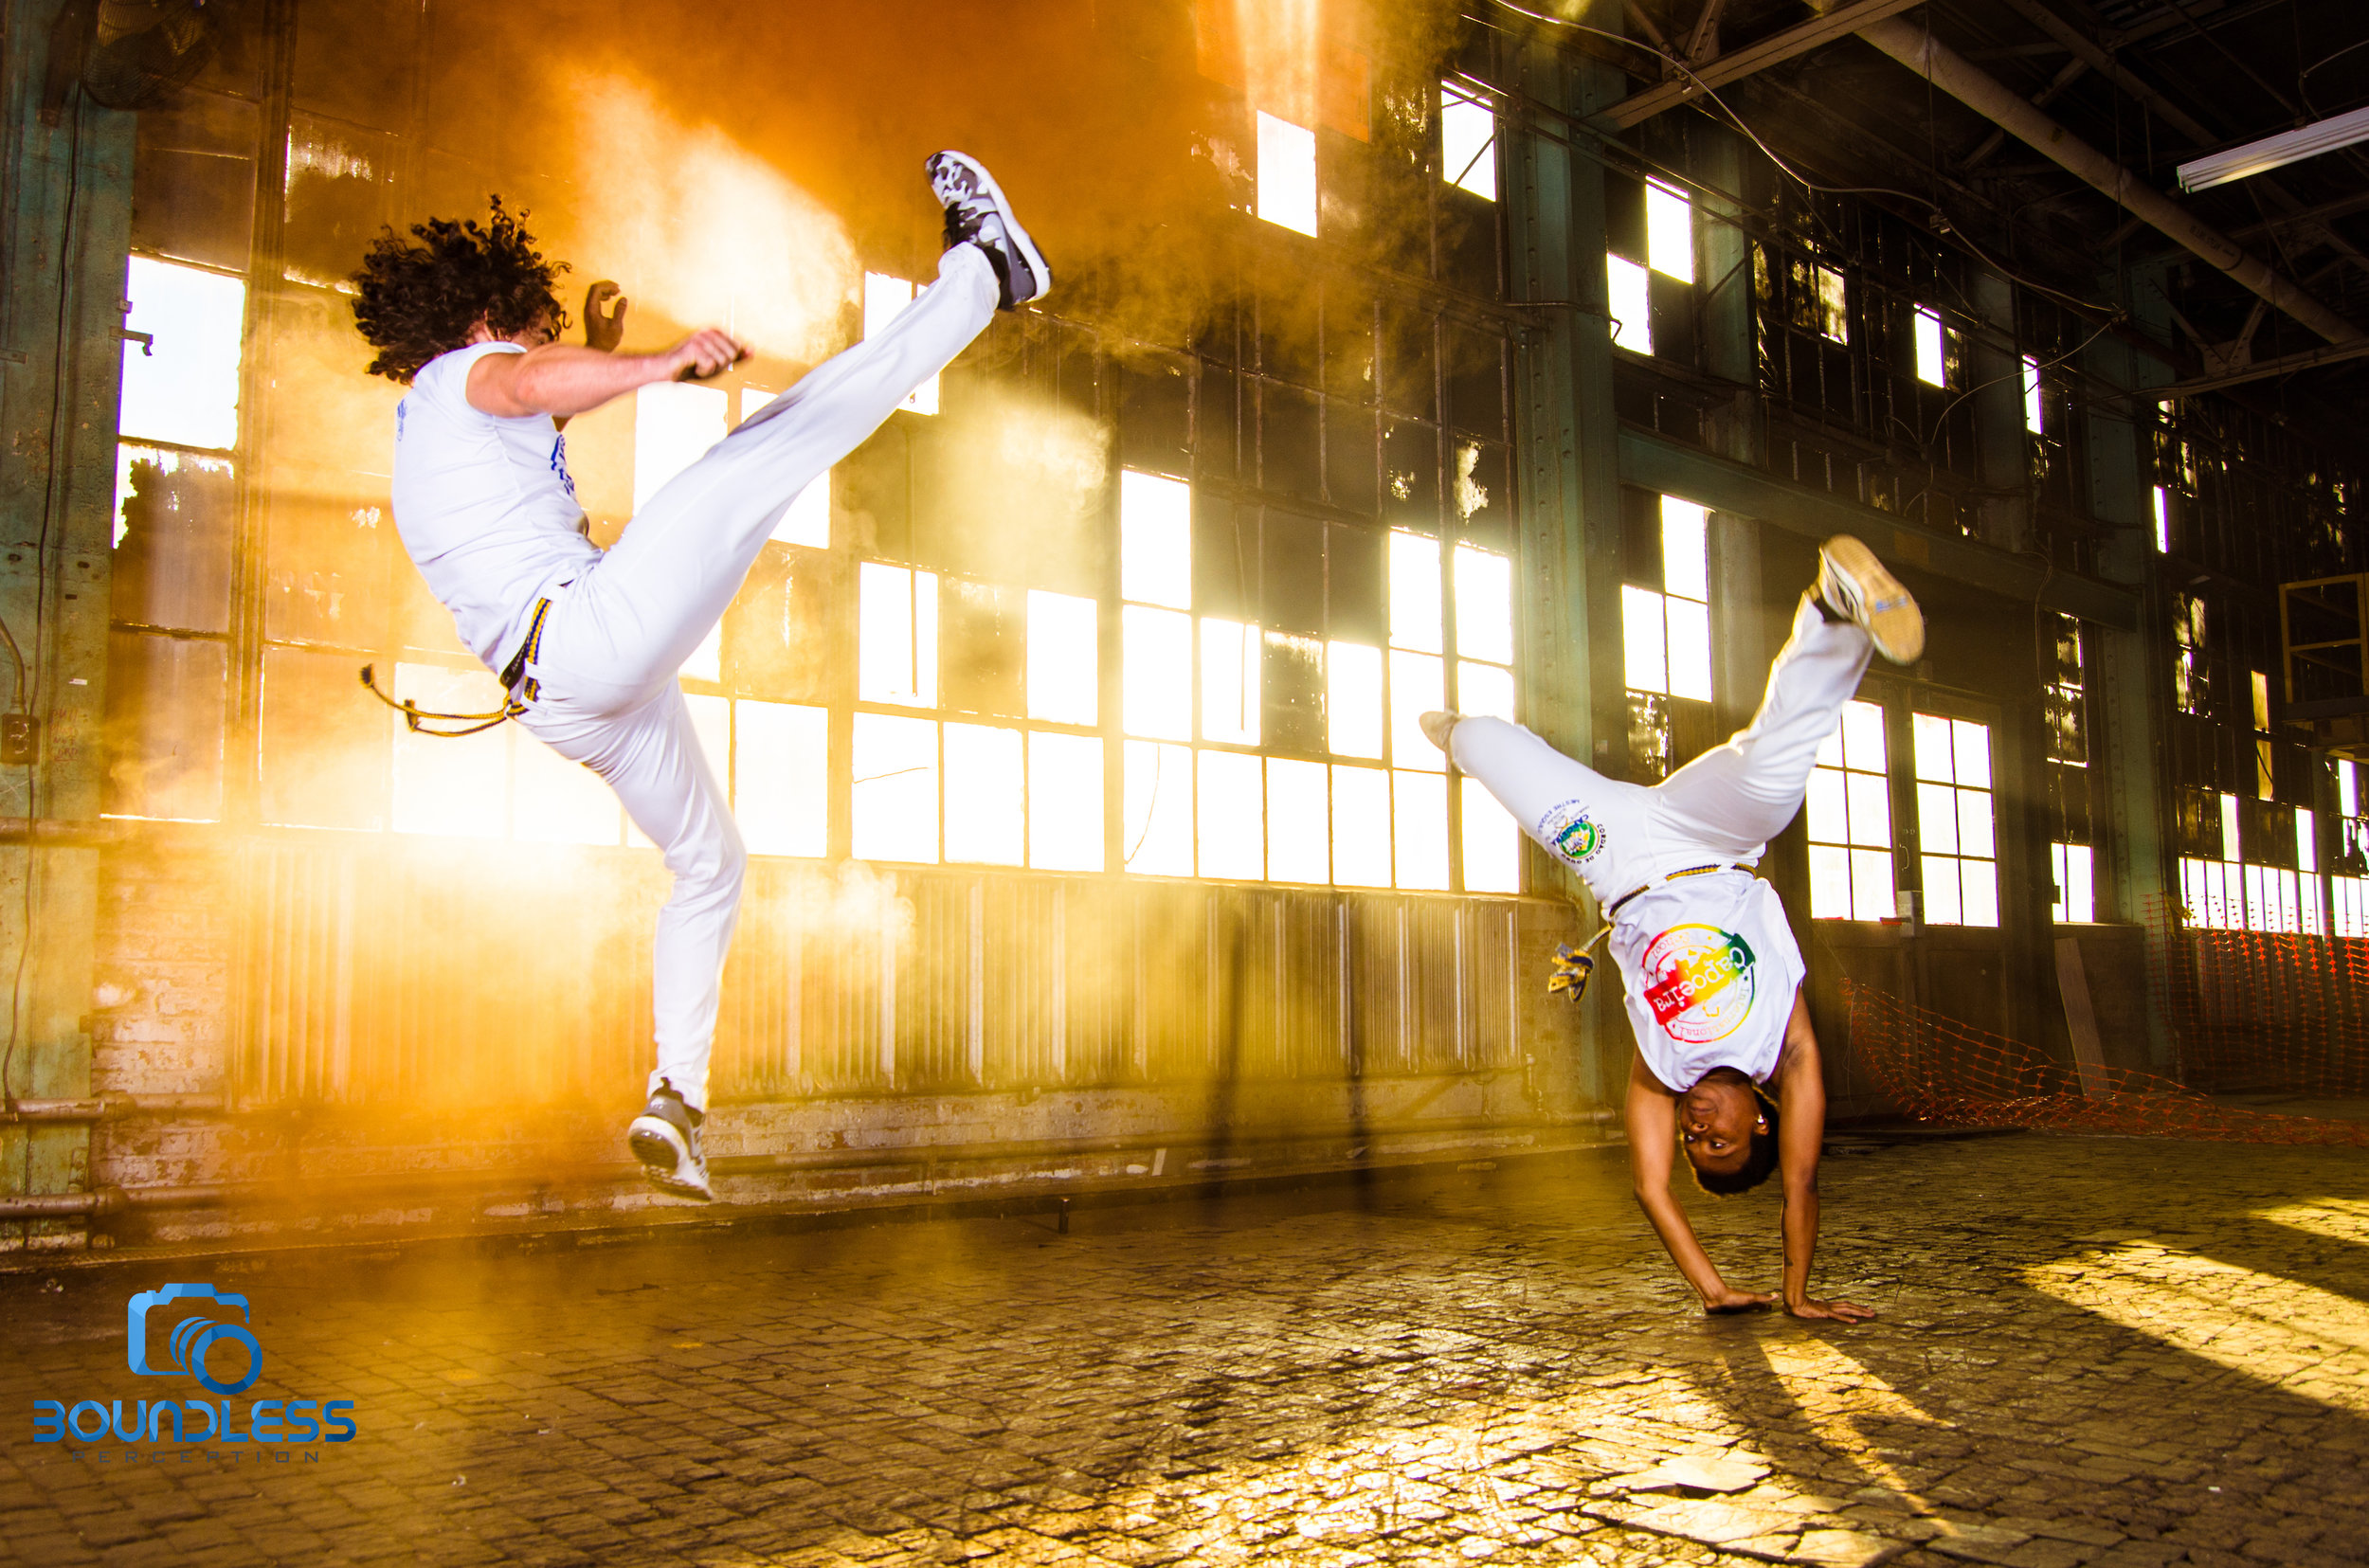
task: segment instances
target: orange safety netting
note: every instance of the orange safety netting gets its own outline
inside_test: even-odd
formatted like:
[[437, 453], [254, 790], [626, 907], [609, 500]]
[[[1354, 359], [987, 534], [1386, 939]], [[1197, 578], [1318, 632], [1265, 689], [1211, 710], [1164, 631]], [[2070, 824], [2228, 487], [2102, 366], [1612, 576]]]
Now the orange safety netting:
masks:
[[2369, 1145], [2369, 1125], [2224, 1107], [2171, 1079], [2125, 1069], [2056, 1060], [2023, 1042], [1977, 1029], [1858, 982], [1844, 981], [1853, 1049], [1889, 1096], [1914, 1119], [1964, 1125], [2260, 1144]]
[[2158, 900], [2150, 911], [2147, 950], [2151, 992], [2179, 1054], [2179, 1078], [2193, 1089], [2218, 1093], [2271, 1092], [2330, 1098], [2369, 1097], [2369, 939], [2193, 928], [2177, 901]]

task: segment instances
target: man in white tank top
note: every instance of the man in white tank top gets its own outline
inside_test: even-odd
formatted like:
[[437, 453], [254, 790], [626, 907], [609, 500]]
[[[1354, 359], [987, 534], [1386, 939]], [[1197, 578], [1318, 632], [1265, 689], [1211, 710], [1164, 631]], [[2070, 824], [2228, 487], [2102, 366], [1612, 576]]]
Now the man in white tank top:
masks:
[[1426, 713], [1422, 728], [1464, 773], [1487, 786], [1540, 845], [1579, 871], [1604, 912], [1636, 1045], [1625, 1110], [1637, 1196], [1674, 1261], [1712, 1312], [1756, 1309], [1778, 1298], [1729, 1288], [1707, 1256], [1669, 1185], [1674, 1151], [1682, 1148], [1703, 1188], [1723, 1197], [1783, 1174], [1783, 1307], [1796, 1316], [1858, 1322], [1873, 1313], [1850, 1302], [1812, 1299], [1807, 1290], [1817, 1229], [1816, 1173], [1825, 1118], [1820, 1057], [1799, 988], [1806, 970], [1774, 888], [1751, 874], [1770, 838], [1789, 823], [1802, 802], [1812, 768], [1873, 651], [1908, 664], [1923, 652], [1923, 620], [1911, 597], [1859, 540], [1838, 535], [1823, 546], [1818, 584], [1801, 599], [1789, 640], [1774, 660], [1763, 704], [1748, 727], [1652, 787], [1614, 781], [1559, 752], [1525, 728], [1494, 718]]
[[814, 369], [654, 495], [606, 552], [589, 543], [567, 468], [562, 424], [647, 384], [717, 374], [750, 352], [726, 332], [705, 329], [657, 353], [615, 353], [624, 305], [604, 315], [601, 287], [588, 298], [587, 348], [554, 342], [567, 318], [552, 291], [557, 270], [497, 200], [490, 223], [432, 221], [377, 241], [357, 276], [356, 324], [378, 352], [370, 369], [411, 387], [397, 410], [393, 501], [397, 530], [429, 586], [452, 612], [462, 641], [505, 683], [509, 711], [540, 740], [606, 779], [637, 826], [660, 849], [674, 880], [653, 947], [656, 1066], [627, 1142], [658, 1186], [684, 1197], [713, 1196], [700, 1140], [722, 966], [736, 921], [746, 855], [723, 792], [697, 743], [678, 678], [680, 666], [715, 626], [783, 514], [805, 488], [852, 451], [983, 331], [997, 309], [1016, 309], [1047, 292], [1050, 270], [986, 170], [964, 153], [945, 152], [926, 163], [947, 226], [938, 279], [884, 331]]

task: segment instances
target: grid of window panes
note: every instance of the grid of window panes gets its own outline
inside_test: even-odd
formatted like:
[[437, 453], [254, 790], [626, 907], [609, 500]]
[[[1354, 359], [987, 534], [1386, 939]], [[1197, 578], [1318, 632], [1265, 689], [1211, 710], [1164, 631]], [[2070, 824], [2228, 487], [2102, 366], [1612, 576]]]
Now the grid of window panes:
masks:
[[1872, 921], [1896, 918], [1897, 903], [1893, 861], [1886, 714], [1878, 704], [1855, 698], [1844, 705], [1840, 725], [1821, 748], [1810, 778], [1806, 804], [1813, 918]]
[[[2220, 792], [2216, 798], [2221, 850], [2219, 858], [2186, 855], [2179, 860], [2179, 892], [2187, 922], [2193, 928], [2322, 935], [2331, 925], [2324, 910], [2316, 816], [2307, 809], [2292, 811], [2293, 867], [2268, 862], [2285, 856], [2286, 847], [2279, 841], [2247, 843], [2245, 833], [2249, 804], [2237, 795]], [[2328, 878], [2333, 900], [2335, 934], [2342, 935], [2358, 910], [2347, 903], [2358, 894], [2347, 876]], [[2257, 809], [2253, 824], [2257, 829], [2284, 815], [2283, 808], [2267, 804]]]
[[1691, 196], [1681, 188], [1654, 177], [1636, 181], [1615, 173], [1607, 179], [1606, 299], [1614, 345], [1646, 356], [1655, 354], [1657, 339], [1665, 349], [1691, 350], [1690, 290], [1695, 279], [1694, 210]]
[[[1185, 341], [1151, 344], [1035, 315], [1006, 317], [859, 452], [789, 505], [738, 599], [683, 669], [684, 702], [753, 852], [1506, 892], [1518, 886], [1519, 833], [1484, 790], [1452, 785], [1414, 718], [1425, 707], [1514, 712], [1506, 335], [1469, 301], [1502, 295], [1494, 108], [1477, 85], [1399, 80], [1384, 62], [1313, 131], [1239, 102], [1243, 248], [1215, 314]], [[534, 185], [483, 164], [489, 143], [430, 148], [406, 92], [383, 99], [309, 73], [299, 48], [280, 253], [259, 261], [281, 295], [255, 344], [242, 336], [258, 153], [282, 130], [213, 79], [141, 122], [130, 325], [156, 338], [128, 356], [109, 811], [312, 827], [625, 846], [642, 843], [601, 782], [511, 725], [460, 741], [416, 736], [353, 688], [362, 662], [396, 695], [455, 712], [491, 709], [499, 696], [401, 551], [387, 506], [386, 434], [400, 389], [355, 376], [344, 277], [378, 226]], [[607, 543], [654, 492], [781, 390], [741, 371], [710, 384], [657, 386], [571, 423], [564, 447], [598, 542]], [[1185, 563], [1167, 590], [1120, 573], [1121, 533], [1150, 505]], [[841, 327], [869, 337], [913, 299], [916, 285], [894, 266], [862, 274]], [[1281, 225], [1380, 248], [1388, 279], [1339, 269], [1320, 283]], [[239, 408], [245, 361], [266, 356], [269, 396], [308, 406], [300, 421]], [[233, 569], [240, 516], [261, 517], [256, 568]], [[423, 36], [407, 20], [388, 41], [394, 69], [410, 70]], [[238, 493], [250, 463], [271, 478], [255, 505]], [[235, 610], [233, 580], [256, 585], [261, 616]], [[1449, 319], [1426, 279], [1467, 302]]]
[[2090, 923], [2095, 913], [2091, 817], [2091, 776], [2086, 684], [2086, 658], [2081, 622], [2075, 618], [2050, 611], [2045, 619], [2053, 629], [2052, 666], [2043, 697], [2048, 756], [2046, 765], [2052, 833], [2053, 918], [2059, 923]]
[[1655, 498], [1648, 515], [1624, 517], [1625, 581], [1621, 588], [1624, 677], [1630, 709], [1630, 763], [1633, 776], [1644, 781], [1667, 776], [1708, 744], [1713, 688], [1707, 510], [1664, 495]]
[[1999, 924], [1993, 782], [1988, 727], [1968, 721], [1917, 712], [1912, 716], [1912, 748], [1917, 794], [1923, 919], [1928, 924], [1995, 927]]

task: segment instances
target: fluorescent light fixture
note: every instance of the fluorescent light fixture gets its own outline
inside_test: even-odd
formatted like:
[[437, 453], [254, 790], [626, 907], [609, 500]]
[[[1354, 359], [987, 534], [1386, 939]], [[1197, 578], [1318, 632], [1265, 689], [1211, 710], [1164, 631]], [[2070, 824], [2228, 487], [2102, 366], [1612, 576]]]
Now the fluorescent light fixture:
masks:
[[2307, 158], [2369, 139], [2369, 106], [2358, 109], [2180, 165], [2176, 171], [2181, 190], [2193, 193], [2264, 172]]

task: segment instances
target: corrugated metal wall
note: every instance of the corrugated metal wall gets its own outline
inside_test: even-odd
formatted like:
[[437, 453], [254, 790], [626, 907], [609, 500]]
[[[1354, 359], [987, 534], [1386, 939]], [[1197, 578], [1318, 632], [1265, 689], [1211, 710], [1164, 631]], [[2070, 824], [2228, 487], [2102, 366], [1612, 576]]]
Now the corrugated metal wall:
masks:
[[[1516, 1063], [1520, 901], [931, 869], [887, 872], [769, 861], [751, 866], [741, 930], [727, 970], [713, 1091], [718, 1100], [1455, 1073]], [[481, 1100], [532, 1107], [609, 1095], [648, 1067], [650, 934], [666, 878], [652, 856], [518, 846], [327, 839], [251, 841], [239, 857], [232, 1082], [242, 1104], [418, 1105]]]

